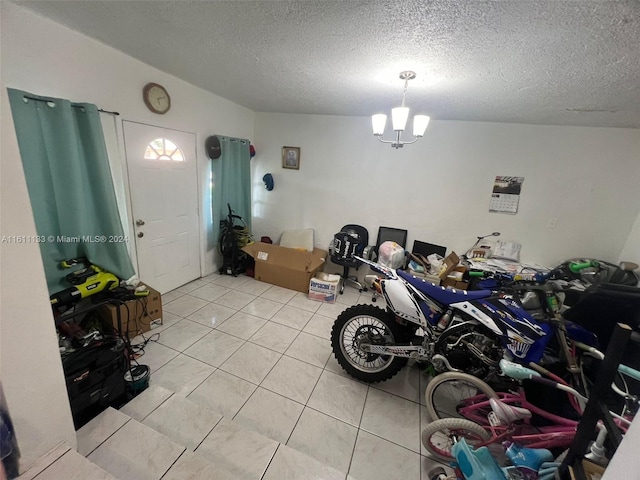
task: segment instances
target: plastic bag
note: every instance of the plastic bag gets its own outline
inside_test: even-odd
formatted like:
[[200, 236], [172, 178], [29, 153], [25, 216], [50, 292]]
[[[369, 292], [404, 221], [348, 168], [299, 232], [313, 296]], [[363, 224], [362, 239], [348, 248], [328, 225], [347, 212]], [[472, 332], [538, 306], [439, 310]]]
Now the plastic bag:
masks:
[[419, 263], [414, 260], [410, 260], [408, 267], [410, 271], [420, 273], [425, 273], [425, 269], [423, 265]]
[[442, 268], [443, 264], [444, 257], [434, 253], [427, 256], [428, 261], [430, 266], [429, 273], [438, 276]]
[[396, 269], [402, 267], [405, 261], [405, 249], [395, 242], [391, 241], [387, 241], [380, 245], [378, 254], [380, 263], [390, 268]]

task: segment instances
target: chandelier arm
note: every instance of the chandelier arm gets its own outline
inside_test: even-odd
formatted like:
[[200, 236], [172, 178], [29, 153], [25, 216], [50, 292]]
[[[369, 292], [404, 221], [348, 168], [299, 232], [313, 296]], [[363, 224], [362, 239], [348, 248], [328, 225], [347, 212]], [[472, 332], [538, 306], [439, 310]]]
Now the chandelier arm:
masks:
[[402, 141], [401, 143], [406, 145], [416, 143], [419, 139], [421, 137], [415, 137], [414, 135], [413, 140], [407, 141]]
[[413, 137], [413, 140], [408, 141], [402, 140], [386, 140], [381, 138], [381, 136], [376, 135], [376, 137], [381, 143], [392, 144], [392, 146], [398, 145], [401, 146], [416, 143], [419, 139], [421, 137]]

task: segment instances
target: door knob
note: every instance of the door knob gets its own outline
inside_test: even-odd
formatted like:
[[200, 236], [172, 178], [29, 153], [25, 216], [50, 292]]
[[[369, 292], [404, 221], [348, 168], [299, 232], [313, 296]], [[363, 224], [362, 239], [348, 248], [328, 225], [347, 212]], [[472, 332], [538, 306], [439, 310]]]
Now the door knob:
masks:
[[143, 220], [139, 219], [137, 220], [136, 221], [136, 225], [138, 226], [142, 226], [146, 223]]
[[138, 232], [137, 236], [140, 238], [142, 238], [144, 235], [144, 233], [142, 232]]

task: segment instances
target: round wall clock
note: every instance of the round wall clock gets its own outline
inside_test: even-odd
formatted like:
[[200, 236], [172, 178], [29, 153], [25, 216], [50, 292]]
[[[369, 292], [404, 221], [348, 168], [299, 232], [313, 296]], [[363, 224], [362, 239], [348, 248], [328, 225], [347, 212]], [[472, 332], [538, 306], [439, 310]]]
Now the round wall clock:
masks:
[[171, 99], [166, 89], [161, 85], [154, 83], [148, 83], [143, 89], [143, 99], [146, 106], [153, 112], [159, 114], [165, 114], [171, 108]]

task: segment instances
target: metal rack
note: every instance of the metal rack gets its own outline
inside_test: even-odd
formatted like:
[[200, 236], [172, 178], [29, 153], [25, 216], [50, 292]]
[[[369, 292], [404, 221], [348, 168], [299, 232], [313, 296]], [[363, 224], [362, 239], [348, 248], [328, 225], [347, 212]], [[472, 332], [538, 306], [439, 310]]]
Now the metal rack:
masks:
[[121, 338], [130, 349], [130, 345], [128, 335], [124, 335], [122, 332], [122, 322], [120, 310], [120, 306], [125, 304], [125, 302], [119, 299], [113, 298], [109, 298], [92, 304], [88, 307], [77, 310], [73, 310], [72, 312], [62, 312], [59, 317], [55, 318], [56, 325], [61, 322], [68, 320], [94, 312], [100, 307], [107, 305], [111, 305], [116, 306], [116, 315], [118, 328], [118, 332], [117, 336]]
[[615, 452], [622, 440], [622, 433], [620, 429], [615, 423], [607, 406], [603, 401], [613, 382], [629, 342], [640, 344], [640, 334], [632, 330], [628, 325], [619, 323], [615, 327], [604, 358], [598, 370], [596, 380], [590, 393], [590, 397], [577, 430], [576, 435], [566, 456], [559, 469], [559, 477], [563, 480], [573, 479], [578, 480], [589, 480], [582, 465], [582, 460], [597, 429], [597, 422], [602, 421], [607, 431], [609, 441]]

